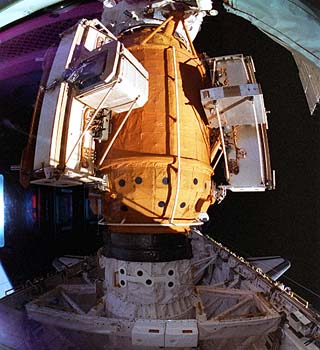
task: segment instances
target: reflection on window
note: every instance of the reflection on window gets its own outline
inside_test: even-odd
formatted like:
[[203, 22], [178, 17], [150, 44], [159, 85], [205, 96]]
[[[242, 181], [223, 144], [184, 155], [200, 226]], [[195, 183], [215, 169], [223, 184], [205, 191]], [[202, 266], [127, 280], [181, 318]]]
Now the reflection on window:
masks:
[[5, 243], [4, 236], [4, 186], [3, 175], [0, 174], [0, 249], [2, 246], [3, 248]]
[[71, 230], [72, 228], [73, 209], [72, 200], [72, 190], [64, 189], [62, 189], [60, 193], [56, 196], [56, 213], [55, 217], [56, 221], [56, 224], [60, 226], [61, 231]]
[[90, 193], [88, 198], [86, 199], [85, 204], [85, 215], [86, 221], [90, 224], [94, 224], [96, 225], [98, 221], [102, 218], [102, 199], [100, 194], [94, 193]]

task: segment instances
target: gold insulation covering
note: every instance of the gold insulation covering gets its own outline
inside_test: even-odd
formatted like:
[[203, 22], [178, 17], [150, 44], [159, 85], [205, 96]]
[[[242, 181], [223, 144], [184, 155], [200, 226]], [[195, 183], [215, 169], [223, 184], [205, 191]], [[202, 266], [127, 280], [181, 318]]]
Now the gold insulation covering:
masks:
[[[200, 212], [205, 212], [213, 201], [211, 176], [213, 171], [210, 165], [210, 151], [209, 132], [200, 99], [200, 89], [204, 87], [204, 77], [201, 63], [183, 43], [165, 31], [156, 33], [146, 41], [151, 32], [150, 28], [125, 35], [120, 39], [124, 44], [149, 72], [149, 100], [143, 108], [133, 110], [120, 132], [100, 168], [101, 174], [107, 174], [111, 192], [107, 192], [104, 199], [103, 212], [104, 219], [109, 223], [111, 232], [142, 233], [152, 233], [187, 232], [191, 223], [195, 222]], [[118, 128], [126, 113], [112, 115], [112, 131], [109, 141]], [[109, 142], [103, 142], [97, 145], [97, 160], [99, 161]], [[178, 143], [180, 136], [180, 153]], [[177, 186], [180, 181], [180, 185], [177, 191]]]

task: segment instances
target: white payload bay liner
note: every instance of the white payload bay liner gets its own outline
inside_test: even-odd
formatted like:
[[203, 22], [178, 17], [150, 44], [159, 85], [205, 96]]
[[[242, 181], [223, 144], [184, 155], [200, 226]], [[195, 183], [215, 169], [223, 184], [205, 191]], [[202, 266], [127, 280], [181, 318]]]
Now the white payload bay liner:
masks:
[[198, 332], [197, 321], [192, 319], [188, 320], [137, 320], [132, 330], [132, 345], [151, 347], [152, 346], [170, 348], [195, 348], [198, 344]]
[[[261, 272], [217, 243], [205, 237], [198, 230], [192, 230], [193, 258], [190, 262], [195, 275], [189, 286], [192, 291], [190, 298], [193, 308], [193, 314], [183, 319], [173, 319], [169, 313], [157, 316], [133, 317], [122, 309], [123, 315], [110, 315], [107, 293], [113, 293], [112, 286], [100, 293], [98, 285], [102, 280], [97, 280], [92, 268], [93, 261], [87, 260], [83, 266], [74, 266], [74, 275], [67, 285], [65, 281], [26, 305], [28, 316], [34, 320], [50, 325], [46, 329], [51, 335], [51, 326], [56, 326], [66, 336], [68, 332], [84, 339], [93, 339], [92, 335], [103, 344], [100, 348], [107, 344], [109, 349], [126, 350], [148, 349], [152, 350], [164, 348], [181, 349], [221, 350], [248, 349], [311, 350], [318, 349], [319, 322], [312, 311], [278, 282], [274, 282]], [[120, 261], [111, 262], [111, 258], [102, 261], [111, 264], [104, 267], [106, 275], [116, 277], [114, 287], [119, 290], [118, 298], [127, 301], [127, 305], [134, 303], [142, 309], [141, 302], [145, 301], [150, 302], [150, 290], [159, 284], [174, 280], [181, 286], [177, 298], [183, 294], [182, 287], [185, 282], [182, 271], [186, 267], [185, 262], [177, 262], [162, 263], [160, 269], [150, 264], [131, 262], [129, 266]], [[164, 289], [163, 294], [157, 296], [165, 303], [172, 289]], [[137, 288], [135, 295], [131, 297], [131, 293], [127, 293], [128, 288]], [[152, 280], [152, 284], [144, 284], [144, 278]], [[121, 279], [126, 279], [127, 284], [120, 286]], [[174, 268], [174, 275], [167, 273]], [[135, 271], [137, 279], [133, 279]]]
[[100, 267], [104, 269], [104, 282], [105, 310], [108, 316], [113, 317], [141, 319], [165, 319], [168, 317], [174, 319], [179, 319], [192, 318], [193, 314], [193, 302], [192, 298], [193, 288], [192, 268], [191, 261], [187, 259], [167, 262], [133, 262], [104, 257], [102, 254], [98, 253]]

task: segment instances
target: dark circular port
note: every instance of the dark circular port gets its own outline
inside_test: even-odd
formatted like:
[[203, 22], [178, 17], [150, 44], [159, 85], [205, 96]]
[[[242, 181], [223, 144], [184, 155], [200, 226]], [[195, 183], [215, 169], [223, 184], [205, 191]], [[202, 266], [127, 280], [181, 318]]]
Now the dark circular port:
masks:
[[168, 177], [164, 177], [162, 180], [162, 183], [166, 185], [170, 184], [169, 183], [169, 181]]
[[122, 268], [119, 270], [120, 274], [125, 274], [125, 270]]
[[140, 177], [136, 177], [135, 180], [136, 185], [137, 184], [141, 184], [142, 182], [142, 178]]
[[184, 208], [186, 205], [186, 203], [185, 202], [181, 202], [180, 204], [180, 208]]
[[165, 206], [165, 202], [163, 201], [159, 201], [158, 204], [159, 207], [164, 207]]
[[124, 187], [126, 183], [124, 179], [120, 179], [119, 182], [119, 186]]
[[174, 286], [174, 284], [171, 280], [169, 283], [168, 281], [168, 287], [170, 287], [170, 288]]
[[121, 208], [121, 210], [126, 212], [127, 210], [128, 212], [128, 207], [126, 205], [122, 205]]
[[141, 277], [142, 275], [143, 277], [143, 271], [142, 270], [138, 270], [137, 273], [137, 275]]
[[146, 284], [150, 286], [152, 284], [152, 280], [148, 279], [146, 280]]
[[124, 280], [120, 280], [120, 284], [121, 286], [125, 286], [125, 281]]
[[171, 276], [174, 274], [174, 270], [170, 269], [169, 271], [168, 269], [168, 275]]
[[198, 180], [199, 179], [195, 178], [193, 180], [194, 185], [197, 185], [198, 184]]

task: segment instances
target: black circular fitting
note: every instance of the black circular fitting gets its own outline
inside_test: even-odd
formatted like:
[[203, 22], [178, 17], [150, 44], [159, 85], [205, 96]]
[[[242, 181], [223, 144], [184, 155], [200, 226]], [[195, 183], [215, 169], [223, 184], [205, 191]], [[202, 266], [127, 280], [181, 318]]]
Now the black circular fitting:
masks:
[[180, 208], [184, 208], [186, 205], [186, 203], [185, 202], [181, 202], [180, 204]]
[[162, 183], [166, 185], [170, 184], [169, 183], [169, 178], [168, 177], [164, 177], [162, 180]]
[[143, 271], [142, 270], [138, 270], [137, 273], [137, 274], [139, 277], [143, 276]]
[[151, 279], [147, 279], [146, 282], [146, 283], [149, 287], [152, 283], [152, 280]]
[[172, 288], [174, 285], [175, 284], [171, 281], [169, 282], [168, 283], [168, 287]]
[[165, 202], [163, 201], [159, 201], [158, 204], [158, 206], [162, 208], [163, 207], [165, 206]]
[[198, 184], [198, 180], [199, 179], [195, 178], [193, 180], [194, 185], [197, 185]]
[[120, 179], [119, 182], [118, 181], [120, 187], [124, 187], [126, 183], [124, 179]]
[[140, 177], [136, 177], [135, 180], [136, 185], [137, 184], [141, 184], [142, 182], [142, 178]]

